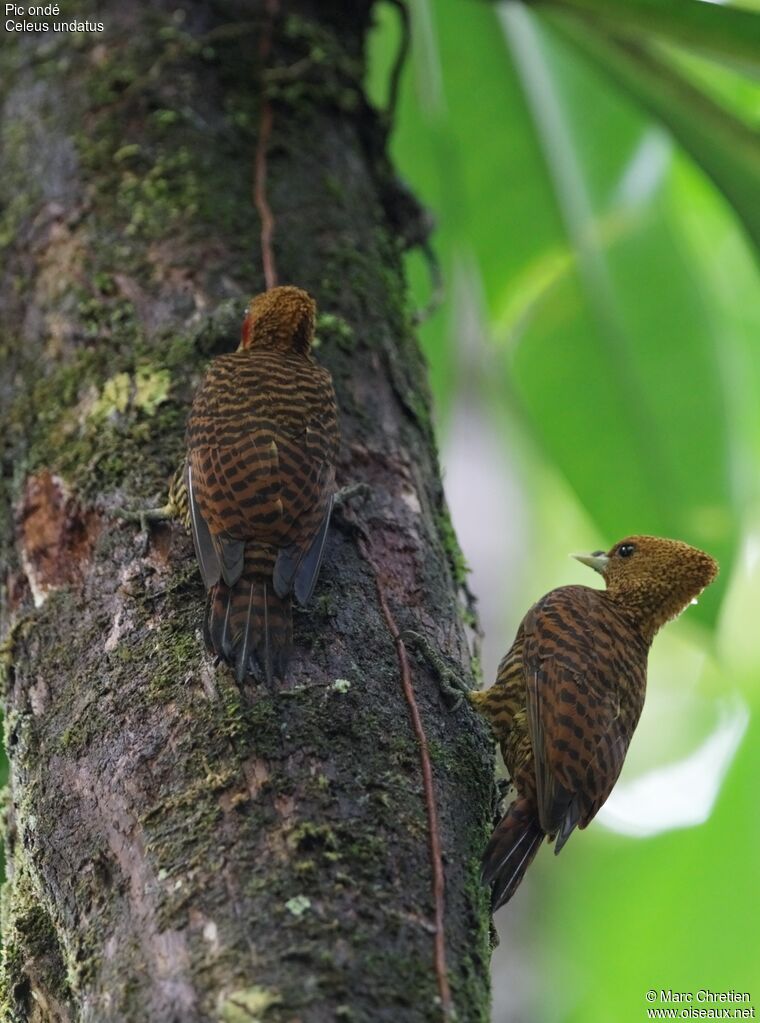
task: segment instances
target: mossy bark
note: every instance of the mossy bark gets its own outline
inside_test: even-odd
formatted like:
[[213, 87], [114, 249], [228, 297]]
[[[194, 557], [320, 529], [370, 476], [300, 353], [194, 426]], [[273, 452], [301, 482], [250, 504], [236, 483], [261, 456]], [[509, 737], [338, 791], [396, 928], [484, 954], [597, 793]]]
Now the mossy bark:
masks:
[[[249, 684], [239, 691], [227, 668], [211, 666], [198, 635], [203, 598], [189, 540], [180, 527], [155, 528], [149, 537], [115, 516], [118, 507], [157, 503], [180, 456], [188, 401], [210, 356], [234, 348], [246, 298], [262, 288], [252, 169], [264, 80], [273, 104], [274, 124], [268, 155], [268, 196], [276, 218], [275, 251], [281, 283], [298, 283], [316, 295], [322, 314], [318, 357], [333, 373], [341, 412], [340, 483], [368, 482], [372, 491], [355, 513], [371, 536], [385, 591], [400, 627], [423, 631], [467, 674], [457, 560], [444, 503], [431, 428], [425, 367], [410, 327], [401, 266], [405, 217], [385, 153], [385, 128], [362, 94], [363, 50], [372, 4], [297, 1], [275, 18], [268, 79], [256, 58], [266, 13], [243, 0], [160, 2], [142, 6], [107, 0], [98, 7], [103, 33], [4, 36], [0, 330], [3, 453], [2, 606], [7, 744], [12, 772], [7, 807], [2, 1010], [6, 1020], [137, 1021], [438, 1020], [441, 1016], [433, 965], [431, 870], [419, 754], [400, 682], [397, 654], [378, 605], [374, 577], [350, 528], [333, 527], [313, 606], [295, 617], [295, 655], [286, 688], [273, 693]], [[448, 712], [430, 666], [413, 658], [414, 684], [431, 750], [446, 869], [446, 937], [450, 979], [459, 1020], [488, 1019], [488, 910], [477, 862], [491, 820], [493, 755], [484, 727], [468, 708]], [[88, 4], [68, 2], [66, 18], [87, 17]]]

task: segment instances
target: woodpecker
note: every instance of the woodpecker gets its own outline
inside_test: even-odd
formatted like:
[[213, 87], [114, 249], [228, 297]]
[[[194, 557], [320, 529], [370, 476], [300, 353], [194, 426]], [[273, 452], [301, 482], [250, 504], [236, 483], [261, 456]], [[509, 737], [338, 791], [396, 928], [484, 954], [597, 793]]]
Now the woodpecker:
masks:
[[309, 294], [294, 286], [275, 287], [253, 298], [248, 306], [238, 350], [213, 359], [195, 395], [187, 424], [185, 465], [170, 487], [170, 502], [189, 522], [199, 567], [207, 592], [203, 633], [208, 651], [233, 666], [238, 682], [262, 672], [268, 683], [284, 676], [292, 642], [292, 597], [305, 606], [314, 590], [324, 551], [335, 487], [335, 466], [339, 444], [336, 401], [330, 373], [317, 364], [311, 352], [317, 306]]
[[640, 535], [623, 539], [608, 551], [574, 556], [601, 574], [607, 586], [604, 591], [573, 584], [552, 590], [528, 610], [489, 690], [467, 694], [473, 706], [487, 718], [500, 745], [515, 797], [493, 834], [483, 855], [483, 881], [491, 885], [494, 910], [511, 899], [545, 836], [558, 854], [576, 827], [585, 828], [605, 802], [618, 778], [644, 703], [648, 653], [656, 632], [668, 621], [680, 614], [718, 574], [718, 564], [706, 553], [679, 541]]

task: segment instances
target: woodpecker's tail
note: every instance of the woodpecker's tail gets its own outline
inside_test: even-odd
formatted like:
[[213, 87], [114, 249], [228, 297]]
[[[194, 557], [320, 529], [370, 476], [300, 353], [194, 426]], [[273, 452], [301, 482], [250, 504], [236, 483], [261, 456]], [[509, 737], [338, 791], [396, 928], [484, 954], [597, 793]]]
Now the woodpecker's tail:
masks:
[[544, 833], [540, 826], [535, 806], [531, 799], [517, 798], [494, 831], [482, 857], [482, 879], [485, 884], [493, 883], [492, 896], [492, 906], [494, 911], [510, 899], [518, 887], [528, 867], [532, 861], [544, 837]]
[[246, 550], [244, 568], [234, 585], [228, 585], [221, 579], [209, 590], [204, 623], [204, 639], [209, 652], [220, 657], [234, 668], [238, 683], [242, 683], [247, 674], [263, 675], [269, 685], [275, 677], [283, 678], [292, 645], [292, 616], [290, 595], [280, 599], [275, 593], [272, 580], [274, 560], [261, 552]]

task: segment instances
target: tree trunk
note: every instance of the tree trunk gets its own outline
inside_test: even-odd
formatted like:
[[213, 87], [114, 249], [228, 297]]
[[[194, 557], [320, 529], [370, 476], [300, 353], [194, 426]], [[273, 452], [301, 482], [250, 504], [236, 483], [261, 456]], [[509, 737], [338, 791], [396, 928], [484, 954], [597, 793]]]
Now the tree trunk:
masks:
[[[465, 674], [471, 670], [463, 631], [461, 561], [447, 515], [437, 466], [423, 360], [411, 332], [401, 268], [402, 242], [415, 234], [414, 205], [396, 184], [386, 158], [384, 120], [370, 108], [361, 89], [371, 2], [292, 2], [285, 13], [238, 0], [94, 4], [71, 1], [60, 19], [100, 19], [103, 31], [5, 34], [2, 58], [3, 118], [0, 306], [4, 453], [2, 548], [6, 737], [10, 760], [4, 908], [3, 1019], [43, 1021], [225, 1021], [440, 1020], [447, 995], [436, 944], [430, 823], [419, 740], [402, 684], [403, 647], [393, 642], [392, 623], [424, 633]], [[276, 693], [250, 683], [239, 690], [228, 668], [211, 665], [199, 635], [204, 594], [189, 539], [179, 525], [143, 530], [118, 518], [117, 509], [161, 503], [180, 458], [188, 403], [210, 356], [235, 348], [246, 299], [264, 287], [254, 189], [254, 158], [267, 108], [273, 125], [263, 153], [279, 283], [297, 283], [315, 294], [321, 313], [317, 357], [333, 374], [341, 415], [340, 484], [367, 482], [371, 492], [331, 528], [322, 572], [311, 606], [295, 615], [295, 651], [287, 681]], [[485, 728], [468, 707], [448, 711], [427, 660], [410, 654], [413, 688], [427, 739], [445, 870], [445, 953], [458, 1020], [488, 1019], [488, 896], [478, 881], [478, 859], [491, 822], [492, 754]]]

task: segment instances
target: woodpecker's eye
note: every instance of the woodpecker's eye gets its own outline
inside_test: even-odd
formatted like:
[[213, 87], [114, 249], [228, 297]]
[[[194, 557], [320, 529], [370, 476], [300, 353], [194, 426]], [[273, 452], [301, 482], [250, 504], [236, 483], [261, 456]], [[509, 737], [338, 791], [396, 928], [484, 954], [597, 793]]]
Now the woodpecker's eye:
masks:
[[618, 549], [617, 553], [620, 557], [624, 558], [628, 558], [634, 553], [635, 549], [635, 545], [631, 544], [622, 544]]

